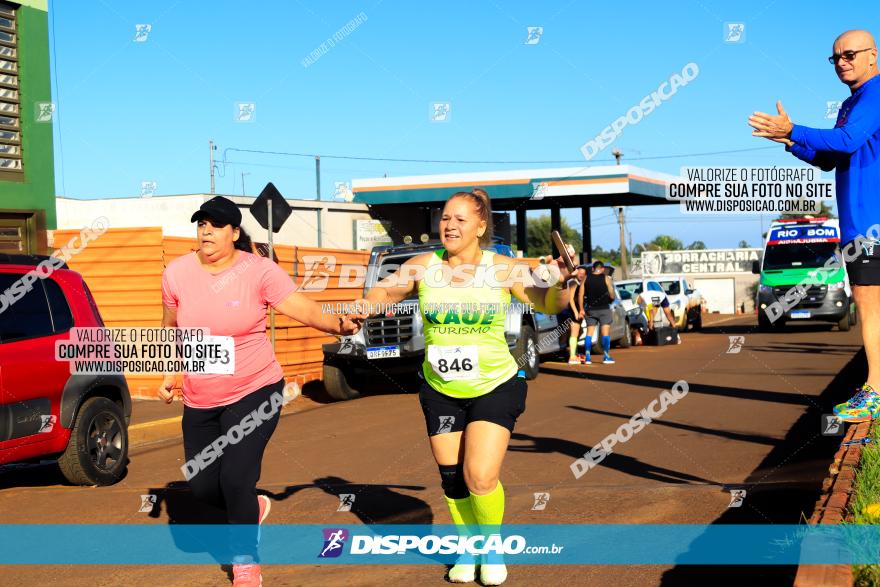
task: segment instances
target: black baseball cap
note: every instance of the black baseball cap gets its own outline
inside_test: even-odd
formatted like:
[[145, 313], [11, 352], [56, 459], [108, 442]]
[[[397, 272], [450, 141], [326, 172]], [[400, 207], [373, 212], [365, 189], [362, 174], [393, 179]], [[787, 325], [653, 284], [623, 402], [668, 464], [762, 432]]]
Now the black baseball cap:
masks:
[[191, 218], [191, 222], [195, 222], [206, 218], [224, 225], [229, 224], [235, 227], [240, 226], [242, 218], [241, 212], [236, 204], [230, 200], [221, 196], [215, 196], [201, 205], [198, 211], [193, 214]]

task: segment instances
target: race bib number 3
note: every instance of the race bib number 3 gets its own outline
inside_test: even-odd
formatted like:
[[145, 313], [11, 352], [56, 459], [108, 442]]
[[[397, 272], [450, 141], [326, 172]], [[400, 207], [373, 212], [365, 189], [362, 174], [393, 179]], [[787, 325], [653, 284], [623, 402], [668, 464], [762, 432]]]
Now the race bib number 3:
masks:
[[433, 345], [428, 347], [428, 360], [432, 367], [433, 371], [445, 381], [478, 379], [480, 374], [479, 369], [477, 345], [451, 346], [439, 346]]
[[205, 336], [201, 342], [191, 342], [189, 352], [194, 372], [204, 374], [234, 374], [235, 366], [235, 352], [234, 339], [229, 336], [211, 336]]

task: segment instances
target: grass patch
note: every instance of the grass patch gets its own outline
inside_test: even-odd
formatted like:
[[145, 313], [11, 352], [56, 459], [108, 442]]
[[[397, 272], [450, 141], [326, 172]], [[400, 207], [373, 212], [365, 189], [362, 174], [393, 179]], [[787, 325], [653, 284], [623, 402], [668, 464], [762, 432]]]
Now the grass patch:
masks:
[[[849, 510], [852, 515], [852, 524], [875, 524], [880, 522], [877, 517], [863, 513], [864, 508], [871, 504], [880, 503], [880, 439], [880, 421], [875, 421], [870, 428], [869, 435], [873, 440], [870, 444], [863, 446], [859, 466], [856, 472], [853, 494], [850, 501]], [[880, 565], [853, 565], [854, 585], [857, 587], [866, 587], [880, 585]]]

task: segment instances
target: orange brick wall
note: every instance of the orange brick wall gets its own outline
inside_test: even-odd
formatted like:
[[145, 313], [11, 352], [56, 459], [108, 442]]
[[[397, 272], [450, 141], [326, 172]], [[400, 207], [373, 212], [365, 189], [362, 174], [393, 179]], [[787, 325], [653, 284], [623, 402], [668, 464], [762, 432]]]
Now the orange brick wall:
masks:
[[[137, 326], [156, 327], [161, 324], [162, 311], [161, 292], [161, 276], [165, 266], [172, 260], [197, 248], [195, 239], [178, 237], [163, 237], [161, 227], [110, 229], [68, 262], [69, 268], [82, 274], [94, 296], [107, 327]], [[333, 335], [327, 335], [285, 316], [276, 314], [276, 355], [288, 381], [296, 380], [301, 384], [321, 377], [323, 356], [320, 345], [334, 340]], [[366, 266], [369, 256], [368, 252], [307, 247], [279, 246], [274, 248], [280, 264], [300, 286], [303, 282], [303, 276], [311, 267], [306, 266], [304, 255], [335, 256], [336, 266], [325, 272], [329, 277], [325, 291], [303, 291], [318, 303], [352, 301], [362, 295], [361, 287], [339, 287], [340, 266], [344, 264]], [[133, 398], [154, 398], [161, 379], [157, 377], [131, 375], [126, 378]], [[54, 234], [54, 242], [58, 247], [80, 232], [72, 230], [56, 230]]]

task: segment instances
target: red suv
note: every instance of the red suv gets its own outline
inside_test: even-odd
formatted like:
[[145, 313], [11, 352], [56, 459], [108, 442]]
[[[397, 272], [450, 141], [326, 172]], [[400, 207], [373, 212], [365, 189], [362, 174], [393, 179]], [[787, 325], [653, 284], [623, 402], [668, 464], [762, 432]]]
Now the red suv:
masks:
[[71, 375], [69, 362], [55, 360], [55, 341], [68, 339], [72, 327], [102, 327], [103, 322], [93, 298], [82, 277], [54, 257], [0, 254], [0, 465], [57, 457], [60, 470], [71, 483], [85, 485], [110, 485], [121, 479], [127, 467], [128, 437], [127, 428], [131, 413], [131, 401], [126, 381], [122, 375]]

